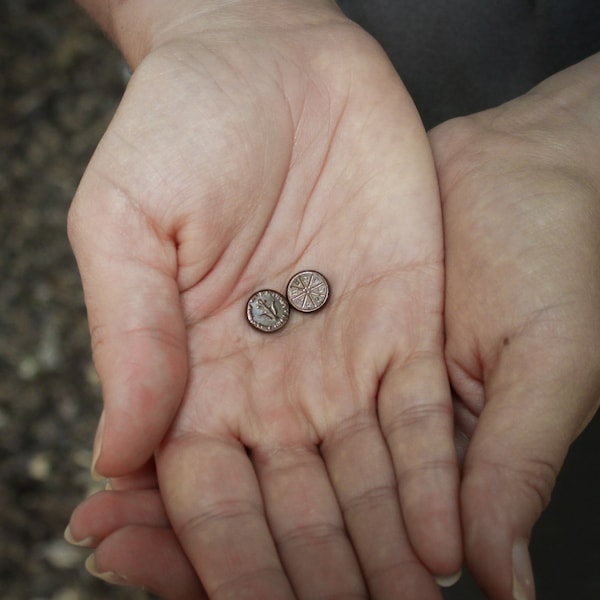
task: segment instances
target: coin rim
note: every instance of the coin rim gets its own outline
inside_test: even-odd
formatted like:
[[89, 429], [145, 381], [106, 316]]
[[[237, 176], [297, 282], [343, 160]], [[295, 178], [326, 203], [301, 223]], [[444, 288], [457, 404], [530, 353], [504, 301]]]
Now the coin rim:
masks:
[[[331, 288], [328, 280], [321, 272], [314, 269], [306, 269], [297, 273], [290, 278], [286, 287], [286, 296], [290, 307], [302, 313], [308, 314], [320, 311], [328, 303]], [[295, 278], [307, 273], [316, 274], [323, 279], [327, 287], [327, 291], [326, 296], [320, 306], [310, 309], [304, 309], [296, 307], [290, 298], [290, 285]]]
[[[263, 333], [273, 333], [282, 329], [288, 323], [290, 316], [290, 305], [288, 299], [284, 295], [277, 291], [269, 288], [262, 289], [255, 292], [250, 296], [247, 302], [246, 312], [247, 322], [256, 330]], [[287, 314], [285, 319], [278, 325], [270, 328], [266, 328], [257, 323], [251, 316], [251, 301], [258, 295], [266, 292], [274, 294], [282, 299], [287, 308]]]

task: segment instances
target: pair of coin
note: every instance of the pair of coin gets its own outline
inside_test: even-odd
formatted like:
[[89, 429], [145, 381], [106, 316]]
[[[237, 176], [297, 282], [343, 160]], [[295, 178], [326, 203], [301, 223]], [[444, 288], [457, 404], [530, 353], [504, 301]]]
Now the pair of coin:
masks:
[[258, 330], [264, 332], [274, 332], [284, 327], [288, 322], [290, 315], [290, 306], [300, 312], [309, 313], [317, 311], [324, 306], [329, 297], [329, 285], [326, 278], [317, 271], [307, 270], [295, 274], [290, 280], [287, 286], [287, 299], [283, 295], [276, 291], [268, 289], [258, 291], [248, 300], [246, 314], [249, 323]]

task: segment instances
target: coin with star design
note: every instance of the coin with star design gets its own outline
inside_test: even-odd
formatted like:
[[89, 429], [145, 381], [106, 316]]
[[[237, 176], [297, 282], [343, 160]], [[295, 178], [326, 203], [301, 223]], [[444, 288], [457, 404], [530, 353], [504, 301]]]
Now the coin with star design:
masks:
[[287, 297], [290, 304], [293, 308], [301, 312], [308, 313], [316, 311], [323, 307], [329, 298], [329, 285], [327, 279], [319, 272], [312, 270], [307, 270], [298, 273], [292, 277], [287, 286]]

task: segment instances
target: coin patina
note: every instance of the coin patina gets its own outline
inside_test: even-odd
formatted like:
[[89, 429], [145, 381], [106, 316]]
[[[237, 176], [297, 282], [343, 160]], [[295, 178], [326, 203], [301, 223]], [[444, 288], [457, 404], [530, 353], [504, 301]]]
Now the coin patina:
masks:
[[289, 282], [287, 288], [287, 297], [290, 304], [293, 308], [301, 312], [308, 313], [316, 311], [322, 308], [326, 303], [329, 297], [329, 285], [327, 279], [320, 273], [311, 269], [295, 274]]
[[288, 302], [283, 295], [273, 290], [261, 290], [252, 295], [247, 304], [247, 318], [249, 323], [259, 331], [268, 333], [277, 331], [283, 328], [288, 322], [290, 311]]

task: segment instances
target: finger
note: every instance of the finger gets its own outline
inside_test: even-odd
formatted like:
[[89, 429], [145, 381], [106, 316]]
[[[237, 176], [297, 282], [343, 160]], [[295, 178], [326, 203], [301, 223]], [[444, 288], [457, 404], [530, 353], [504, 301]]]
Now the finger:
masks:
[[154, 527], [166, 527], [170, 525], [160, 494], [157, 490], [134, 490], [118, 492], [111, 491], [105, 492], [100, 492], [89, 497], [74, 510], [64, 537], [71, 543], [85, 547], [95, 547], [105, 538], [114, 532], [129, 525], [142, 525]]
[[135, 470], [149, 460], [155, 447], [164, 435], [178, 406], [184, 390], [187, 370], [186, 336], [176, 280], [177, 259], [175, 247], [171, 240], [161, 238], [141, 212], [135, 208], [125, 193], [88, 169], [69, 214], [69, 234], [82, 277], [90, 326], [94, 361], [101, 381], [105, 408], [97, 436], [94, 452], [93, 470], [104, 476], [118, 476]]
[[208, 598], [198, 578], [175, 536], [173, 530], [144, 526], [129, 526], [116, 532], [104, 540], [86, 562], [86, 567], [91, 574], [112, 584], [142, 587], [167, 600], [202, 600]]
[[153, 458], [134, 472], [120, 477], [110, 478], [107, 483], [107, 489], [111, 489], [116, 491], [133, 490], [139, 489], [146, 490], [158, 489], [158, 483], [154, 458]]
[[217, 600], [240, 597], [261, 599], [270, 598], [293, 599], [294, 595], [283, 569], [264, 513], [262, 497], [253, 467], [244, 447], [235, 441], [198, 434], [191, 436], [169, 439], [157, 455], [158, 481], [168, 481], [169, 485], [162, 490], [164, 501], [175, 532], [197, 573], [209, 597]]
[[439, 590], [432, 577], [415, 554], [407, 538], [400, 510], [395, 476], [392, 463], [375, 415], [367, 413], [347, 421], [322, 444], [322, 452], [343, 512], [345, 521], [358, 555], [368, 584], [371, 597], [384, 600], [401, 597], [407, 600], [436, 600], [441, 598]]
[[[591, 417], [596, 406], [600, 375], [596, 364], [595, 374], [582, 371], [581, 363], [567, 358], [571, 352], [548, 352], [547, 346], [537, 348], [515, 342], [506, 346], [495, 370], [486, 377], [486, 403], [465, 457], [464, 474], [461, 494], [467, 564], [481, 586], [491, 598], [531, 600], [535, 597], [534, 582], [527, 546], [533, 526], [550, 499], [550, 495], [570, 444]], [[536, 359], [540, 356], [544, 356], [543, 362]]]
[[286, 571], [298, 598], [366, 598], [366, 592], [361, 571], [346, 531], [340, 510], [322, 459], [316, 448], [296, 447], [260, 447], [252, 450], [252, 457], [260, 483], [270, 527]]
[[462, 561], [462, 550], [458, 495], [459, 475], [456, 451], [454, 446], [453, 407], [444, 362], [436, 355], [422, 354], [411, 360], [389, 367], [381, 382], [378, 403], [381, 427], [390, 450], [395, 469], [403, 517], [411, 543], [420, 559], [440, 581], [455, 580], [460, 572]]

